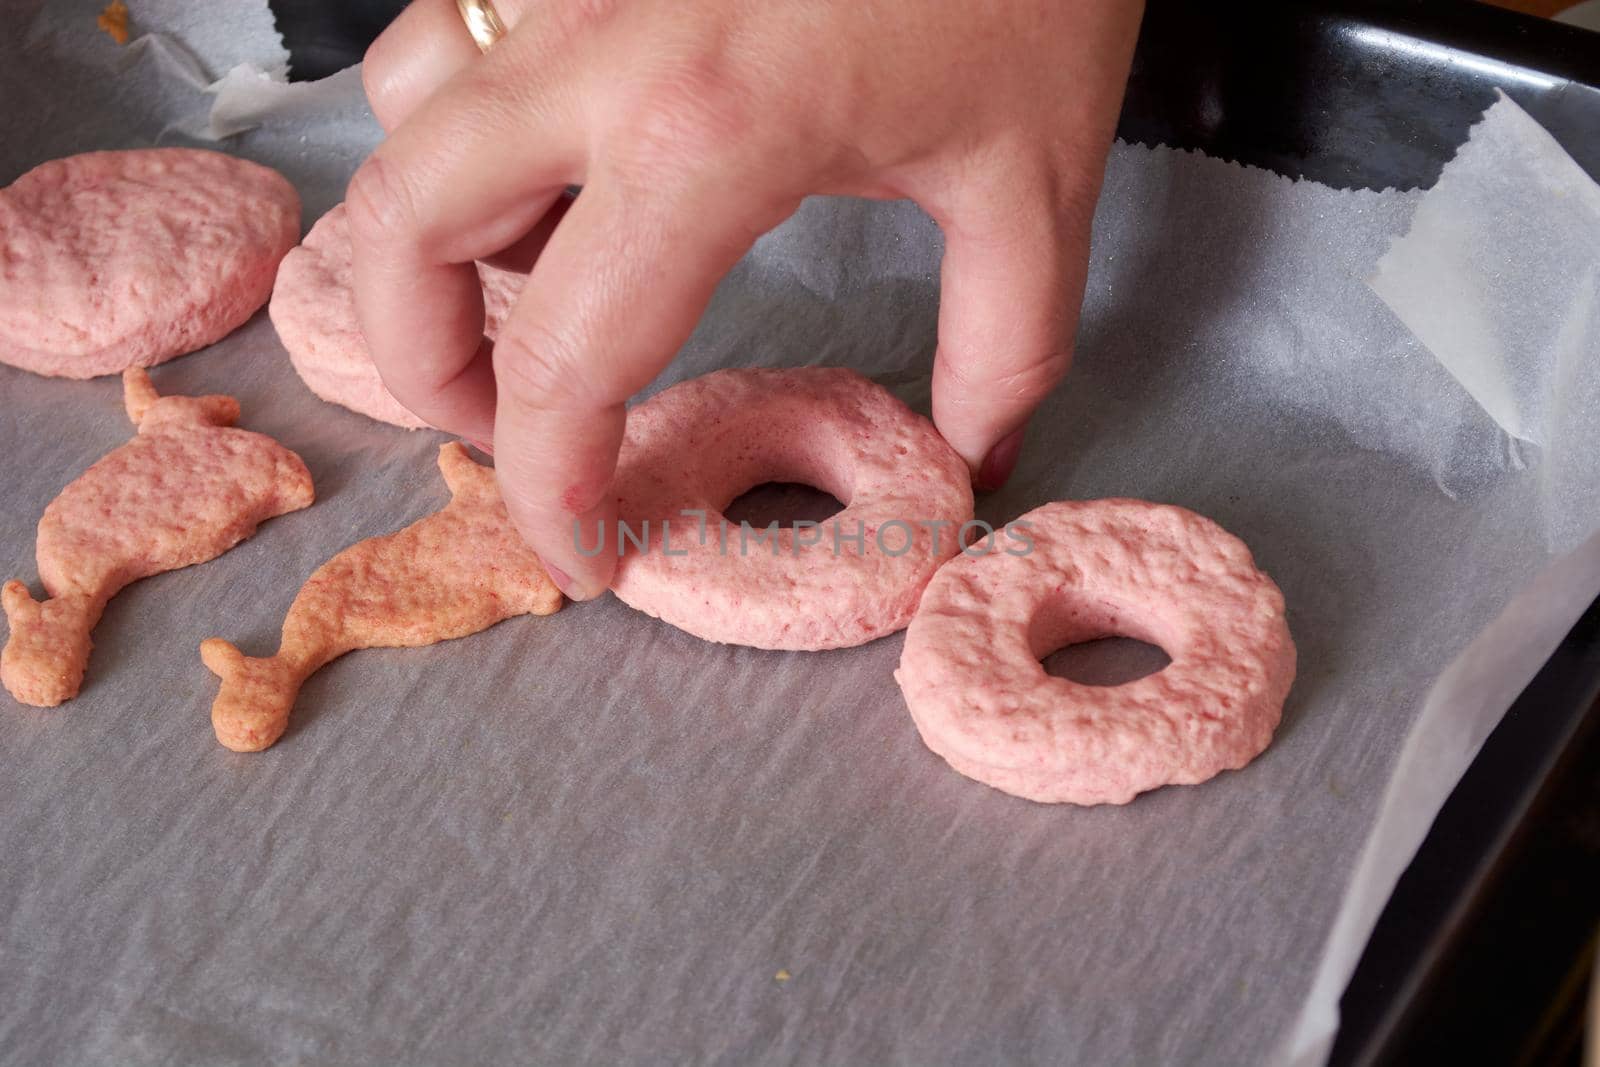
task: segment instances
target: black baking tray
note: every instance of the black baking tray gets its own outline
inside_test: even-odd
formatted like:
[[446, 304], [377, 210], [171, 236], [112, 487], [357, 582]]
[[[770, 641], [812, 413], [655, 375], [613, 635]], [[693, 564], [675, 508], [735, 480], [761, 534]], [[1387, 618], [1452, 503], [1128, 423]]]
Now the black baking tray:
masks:
[[[1582, 1009], [1600, 915], [1600, 605], [1594, 603], [1492, 734], [1445, 806], [1386, 907], [1341, 1004], [1342, 1024], [1331, 1063], [1577, 1063]], [[1119, 129], [1124, 140], [1186, 148], [1343, 188], [1429, 187], [1498, 90], [1506, 92], [1552, 133], [1587, 172], [1600, 180], [1600, 35], [1463, 0], [1335, 0], [1254, 4], [1150, 0]], [[398, 0], [271, 0], [298, 78], [319, 78], [353, 62], [404, 4]]]
[[[1600, 608], [1596, 601], [1508, 712], [1452, 794], [1387, 905], [1341, 1002], [1341, 1026], [1330, 1064], [1577, 1063], [1600, 905]], [[1464, 0], [1361, 0], [1263, 5], [1204, 5], [1155, 0], [1149, 6], [1119, 131], [1129, 141], [1177, 146], [1344, 188], [1409, 188], [1430, 186], [1499, 90], [1504, 91], [1552, 133], [1587, 173], [1600, 180], [1600, 35]]]

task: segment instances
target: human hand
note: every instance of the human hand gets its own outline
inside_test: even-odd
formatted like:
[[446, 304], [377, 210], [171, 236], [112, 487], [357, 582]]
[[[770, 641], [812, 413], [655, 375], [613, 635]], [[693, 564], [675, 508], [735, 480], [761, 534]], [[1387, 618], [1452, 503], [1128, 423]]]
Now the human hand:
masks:
[[[509, 514], [567, 594], [581, 600], [604, 591], [616, 559], [577, 552], [573, 525], [615, 527], [616, 504], [611, 485], [629, 397], [649, 383], [688, 338], [719, 280], [760, 235], [784, 220], [809, 193], [914, 199], [946, 235], [933, 388], [933, 421], [987, 489], [1010, 476], [1028, 417], [1068, 370], [1086, 270], [1090, 225], [1141, 14], [1140, 0], [1019, 0], [930, 3], [925, 0], [494, 0], [509, 33], [481, 57], [451, 0], [416, 0], [369, 51], [364, 76], [376, 115], [391, 134], [351, 181], [347, 202], [354, 243], [356, 303], [374, 358], [391, 393], [432, 425], [492, 447]], [[532, 271], [524, 292], [492, 347], [482, 338], [483, 310], [473, 260]], [[573, 183], [585, 187], [575, 202], [562, 194]]]

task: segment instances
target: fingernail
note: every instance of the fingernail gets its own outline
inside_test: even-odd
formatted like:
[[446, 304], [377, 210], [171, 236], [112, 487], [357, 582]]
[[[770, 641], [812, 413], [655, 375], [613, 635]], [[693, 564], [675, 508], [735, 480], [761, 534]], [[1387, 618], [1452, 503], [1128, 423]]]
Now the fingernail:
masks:
[[992, 491], [1004, 485], [1014, 471], [1019, 458], [1026, 427], [1022, 426], [1004, 436], [992, 448], [980, 467], [975, 484], [980, 491]]
[[550, 563], [545, 562], [544, 567], [549, 577], [568, 598], [574, 600], [581, 599], [573, 594], [572, 588], [573, 584], [571, 578], [562, 570]]

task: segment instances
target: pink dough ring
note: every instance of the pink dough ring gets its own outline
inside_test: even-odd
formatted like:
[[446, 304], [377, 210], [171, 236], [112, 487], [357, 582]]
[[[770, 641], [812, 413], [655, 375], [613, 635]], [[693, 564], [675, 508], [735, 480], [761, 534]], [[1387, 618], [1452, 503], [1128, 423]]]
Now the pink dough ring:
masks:
[[[1034, 547], [1024, 555], [1021, 542], [1000, 536], [992, 554], [959, 558], [942, 568], [930, 584], [908, 631], [897, 679], [925, 744], [960, 773], [1006, 792], [1042, 802], [1125, 804], [1140, 792], [1169, 784], [1194, 784], [1245, 765], [1268, 746], [1295, 674], [1296, 658], [1278, 586], [1256, 567], [1246, 545], [1211, 521], [1182, 508], [1124, 499], [1048, 503], [1017, 520]], [[1164, 648], [1172, 662], [1157, 673], [1120, 686], [1092, 687], [1047, 674], [1039, 660], [1056, 648], [1112, 635], [1133, 637]]]
[[[286, 255], [279, 266], [268, 312], [297, 374], [318, 397], [374, 419], [411, 430], [428, 425], [396, 400], [384, 385], [358, 321], [352, 288], [353, 253], [345, 207], [341, 202], [321, 217], [300, 244]], [[484, 295], [486, 335], [493, 340], [518, 295], [527, 276], [478, 265]]]
[[[630, 411], [616, 477], [622, 523], [637, 535], [650, 523], [645, 551], [627, 543], [612, 587], [623, 602], [706, 640], [768, 649], [817, 650], [859, 645], [905, 628], [934, 570], [958, 551], [960, 527], [973, 516], [973, 498], [967, 465], [927, 422], [874, 382], [843, 368], [725, 369], [669, 388]], [[821, 526], [819, 543], [797, 545], [793, 527], [779, 530], [776, 550], [749, 540], [741, 554], [741, 529], [728, 523], [720, 511], [741, 493], [765, 482], [800, 482], [827, 491], [846, 506]], [[704, 540], [696, 519], [681, 515], [686, 508], [706, 511]], [[580, 546], [593, 550], [595, 531], [586, 531]], [[670, 546], [659, 530], [662, 519], [670, 521]], [[877, 531], [895, 520], [905, 525], [885, 530], [881, 547]], [[941, 522], [936, 552], [933, 522]]]

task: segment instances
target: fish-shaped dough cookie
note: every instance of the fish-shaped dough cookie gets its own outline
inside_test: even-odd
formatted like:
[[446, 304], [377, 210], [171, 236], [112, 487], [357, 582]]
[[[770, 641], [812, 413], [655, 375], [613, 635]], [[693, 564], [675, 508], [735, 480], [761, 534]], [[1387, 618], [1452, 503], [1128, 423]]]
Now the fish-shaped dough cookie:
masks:
[[109, 599], [127, 585], [142, 578], [213, 559], [251, 535], [262, 521], [309, 506], [315, 497], [311, 478], [301, 458], [268, 436], [232, 427], [239, 415], [239, 402], [228, 396], [159, 396], [145, 370], [133, 367], [123, 374], [125, 407], [137, 430], [134, 437], [93, 464], [47, 506], [37, 528], [36, 559], [48, 600], [35, 601], [20, 581], [6, 582], [1, 599], [11, 632], [0, 659], [0, 683], [20, 702], [41, 707], [54, 707], [78, 694], [91, 651], [91, 633]]
[[561, 608], [562, 596], [510, 522], [491, 471], [473, 461], [460, 443], [442, 446], [438, 464], [453, 498], [444, 508], [395, 533], [360, 541], [340, 552], [311, 575], [288, 610], [276, 656], [249, 658], [228, 642], [214, 638], [201, 643], [201, 659], [222, 681], [211, 711], [218, 742], [235, 751], [260, 751], [272, 745], [285, 731], [300, 686], [316, 670], [344, 653], [363, 648], [420, 646], [469, 635], [521, 614], [548, 615]]

